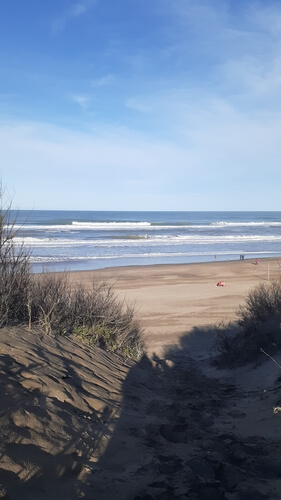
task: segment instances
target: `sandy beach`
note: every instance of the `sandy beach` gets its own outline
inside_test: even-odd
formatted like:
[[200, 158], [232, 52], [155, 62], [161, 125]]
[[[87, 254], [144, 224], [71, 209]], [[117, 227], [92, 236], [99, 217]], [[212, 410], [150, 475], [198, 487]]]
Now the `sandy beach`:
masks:
[[[110, 279], [114, 284], [114, 288], [120, 297], [136, 305], [136, 311], [145, 329], [144, 337], [146, 349], [149, 354], [155, 352], [159, 354], [163, 346], [175, 343], [180, 336], [194, 327], [217, 324], [222, 321], [226, 323], [237, 319], [236, 312], [251, 288], [262, 282], [266, 282], [270, 279], [277, 279], [281, 277], [281, 267], [278, 259], [265, 259], [259, 261], [258, 265], [254, 265], [254, 260], [216, 262], [195, 264], [112, 268], [99, 271], [71, 272], [72, 280], [90, 286], [93, 279]], [[221, 279], [226, 283], [224, 287], [215, 286]]]
[[[281, 368], [270, 359], [231, 370], [219, 370], [212, 365], [214, 337], [214, 325], [223, 322], [235, 321], [237, 309], [251, 288], [261, 282], [280, 277], [279, 260], [261, 260], [257, 266], [251, 261], [219, 262], [183, 265], [119, 268], [88, 272], [71, 273], [71, 282], [90, 286], [93, 279], [110, 279], [120, 299], [135, 303], [137, 314], [143, 324], [146, 353], [139, 361], [135, 362], [84, 344], [74, 337], [60, 337], [29, 332], [23, 327], [1, 329], [0, 386], [0, 498], [15, 500], [43, 499], [150, 500], [181, 499], [200, 500], [281, 499], [281, 481], [280, 453], [281, 435]], [[216, 287], [221, 279], [226, 286]], [[279, 354], [274, 360], [281, 365]]]

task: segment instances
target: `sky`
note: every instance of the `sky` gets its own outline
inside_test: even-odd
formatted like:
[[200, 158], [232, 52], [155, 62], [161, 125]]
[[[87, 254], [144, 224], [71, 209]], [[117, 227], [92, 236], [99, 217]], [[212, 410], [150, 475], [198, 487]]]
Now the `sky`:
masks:
[[281, 210], [281, 2], [270, 0], [140, 0], [47, 0], [0, 0], [0, 177], [5, 191], [16, 209], [114, 210]]

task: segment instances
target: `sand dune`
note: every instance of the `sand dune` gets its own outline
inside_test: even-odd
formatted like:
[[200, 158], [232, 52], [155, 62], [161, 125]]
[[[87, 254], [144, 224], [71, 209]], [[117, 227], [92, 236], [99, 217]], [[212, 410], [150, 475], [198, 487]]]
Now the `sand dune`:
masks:
[[[19, 327], [0, 330], [1, 344], [0, 373], [1, 394], [0, 405], [0, 497], [12, 500], [35, 498], [39, 500], [60, 498], [71, 500], [80, 498], [103, 500], [185, 499], [200, 500], [281, 498], [280, 446], [281, 442], [281, 369], [267, 357], [260, 363], [229, 371], [216, 369], [210, 362], [214, 340], [213, 324], [222, 320], [231, 321], [236, 318], [235, 311], [251, 287], [280, 273], [278, 260], [270, 260], [255, 266], [249, 261], [179, 266], [162, 266], [108, 270], [96, 272], [72, 273], [71, 279], [88, 285], [96, 275], [114, 280], [117, 293], [128, 301], [135, 301], [145, 327], [144, 337], [147, 353], [139, 362], [132, 362], [98, 349], [86, 346], [76, 339], [42, 335]], [[221, 288], [214, 285], [222, 278], [227, 285]], [[281, 364], [280, 356], [275, 360]]]

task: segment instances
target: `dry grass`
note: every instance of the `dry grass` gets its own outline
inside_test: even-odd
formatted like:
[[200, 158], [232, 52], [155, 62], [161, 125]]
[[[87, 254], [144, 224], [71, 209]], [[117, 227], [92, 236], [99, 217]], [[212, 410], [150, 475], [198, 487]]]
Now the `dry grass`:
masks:
[[29, 325], [40, 325], [47, 334], [56, 333], [64, 335], [73, 334], [90, 344], [94, 344], [111, 351], [122, 352], [131, 357], [135, 357], [138, 353], [142, 351], [140, 338], [141, 334], [141, 327], [139, 322], [135, 317], [134, 307], [118, 300], [113, 288], [107, 281], [93, 281], [91, 288], [80, 287], [73, 289], [66, 274], [42, 273], [44, 274], [33, 276], [31, 291], [28, 304], [29, 316]]
[[266, 284], [263, 283], [252, 289], [245, 300], [245, 304], [240, 307], [237, 312], [238, 319], [234, 336], [229, 326], [220, 325], [217, 330], [217, 349], [219, 353], [218, 363], [222, 365], [233, 365], [247, 362], [255, 360], [265, 352], [271, 355], [281, 349], [281, 280], [275, 280]]

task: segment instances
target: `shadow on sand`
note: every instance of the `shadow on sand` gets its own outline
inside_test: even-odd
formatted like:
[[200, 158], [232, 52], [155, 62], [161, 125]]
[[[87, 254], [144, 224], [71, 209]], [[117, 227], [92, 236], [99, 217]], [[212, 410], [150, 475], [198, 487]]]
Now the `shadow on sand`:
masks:
[[[21, 382], [31, 379], [43, 380], [42, 351], [40, 365], [30, 360], [27, 368], [6, 353], [1, 360], [1, 395], [0, 415], [1, 423], [1, 462], [5, 454], [16, 464], [13, 470], [0, 469], [2, 497], [10, 500], [35, 498], [39, 500], [55, 498], [67, 500], [169, 500], [173, 499], [206, 500], [228, 500], [278, 498], [275, 494], [276, 483], [281, 480], [280, 454], [280, 442], [253, 436], [238, 436], [233, 432], [223, 430], [223, 421], [219, 428], [216, 423], [227, 406], [243, 397], [234, 385], [212, 374], [210, 359], [214, 342], [214, 329], [196, 328], [181, 338], [180, 345], [168, 347], [163, 358], [145, 356], [137, 363], [132, 363], [122, 386], [122, 398], [117, 420], [116, 403], [106, 394], [103, 414], [96, 413], [88, 402], [93, 395], [90, 390], [99, 377], [94, 362], [95, 350], [91, 350], [93, 365], [81, 368], [84, 362], [80, 352], [78, 357], [68, 356], [67, 339], [63, 339], [64, 350], [52, 351], [57, 368], [54, 383], [58, 383], [65, 396], [60, 400], [60, 393], [45, 395], [43, 390], [33, 388], [31, 393]], [[5, 427], [9, 419], [13, 420], [14, 433], [5, 436]], [[33, 433], [37, 433], [41, 439], [32, 444]], [[59, 434], [53, 435], [52, 428], [60, 429]], [[50, 363], [49, 352], [45, 359], [46, 364]]]
[[[145, 356], [130, 371], [123, 385], [123, 401], [122, 412], [108, 446], [93, 473], [92, 490], [100, 500], [164, 500], [173, 499], [206, 500], [229, 500], [274, 498], [280, 484], [276, 486], [281, 477], [279, 450], [281, 443], [255, 436], [238, 436], [231, 432], [223, 430], [223, 424], [216, 427], [216, 422], [228, 405], [235, 406], [235, 401], [243, 396], [236, 386], [225, 379], [219, 377], [217, 371], [210, 362], [214, 354], [215, 333], [213, 328], [195, 328], [182, 337], [179, 346], [169, 347], [161, 360], [156, 355], [151, 360]], [[245, 416], [234, 409], [232, 413], [235, 428], [235, 418]], [[269, 492], [266, 485], [273, 484]]]

